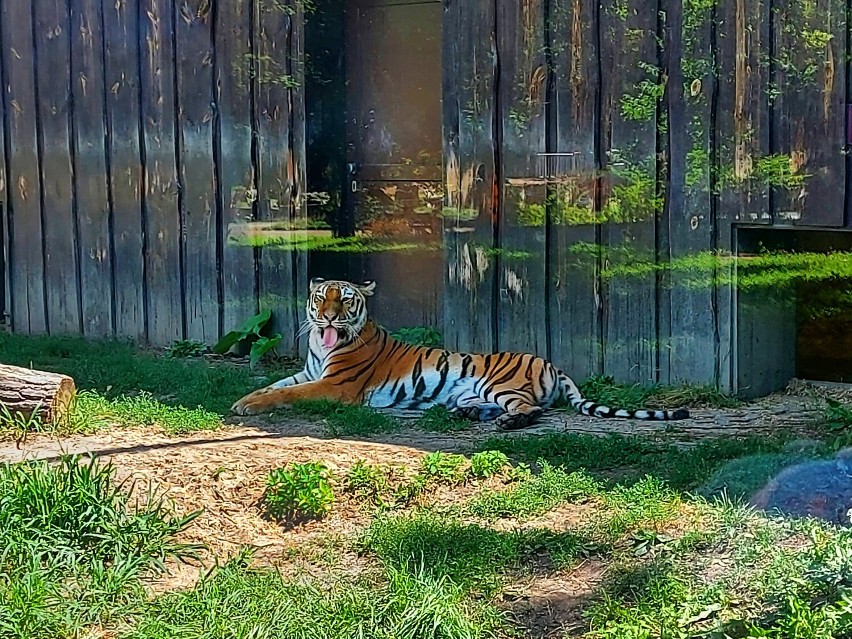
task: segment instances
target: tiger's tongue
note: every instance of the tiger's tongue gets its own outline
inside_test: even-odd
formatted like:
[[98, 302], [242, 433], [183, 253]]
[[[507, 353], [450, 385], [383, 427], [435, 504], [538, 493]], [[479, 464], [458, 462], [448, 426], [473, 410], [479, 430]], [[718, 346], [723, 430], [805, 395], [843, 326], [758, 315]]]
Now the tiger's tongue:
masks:
[[334, 327], [328, 326], [323, 329], [322, 335], [323, 343], [325, 347], [330, 349], [337, 343], [338, 339], [338, 331]]

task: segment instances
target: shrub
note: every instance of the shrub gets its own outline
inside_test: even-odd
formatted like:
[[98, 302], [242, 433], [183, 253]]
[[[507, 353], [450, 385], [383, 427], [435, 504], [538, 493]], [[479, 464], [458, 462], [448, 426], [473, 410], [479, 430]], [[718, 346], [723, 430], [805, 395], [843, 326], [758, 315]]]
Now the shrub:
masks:
[[321, 518], [329, 512], [334, 499], [331, 483], [331, 472], [323, 463], [304, 463], [302, 464], [293, 464], [274, 470], [269, 474], [264, 499], [266, 511], [274, 519], [292, 522]]
[[490, 450], [476, 453], [471, 457], [470, 473], [475, 477], [482, 478], [486, 478], [497, 474], [510, 463], [507, 456], [502, 451]]
[[374, 465], [359, 459], [350, 469], [346, 478], [346, 490], [356, 496], [361, 498], [375, 500], [389, 489], [389, 481], [388, 472], [380, 466]]
[[421, 469], [420, 474], [427, 479], [436, 481], [440, 483], [453, 484], [461, 483], [464, 479], [464, 467], [468, 460], [463, 455], [443, 453], [439, 451], [427, 454], [421, 461]]

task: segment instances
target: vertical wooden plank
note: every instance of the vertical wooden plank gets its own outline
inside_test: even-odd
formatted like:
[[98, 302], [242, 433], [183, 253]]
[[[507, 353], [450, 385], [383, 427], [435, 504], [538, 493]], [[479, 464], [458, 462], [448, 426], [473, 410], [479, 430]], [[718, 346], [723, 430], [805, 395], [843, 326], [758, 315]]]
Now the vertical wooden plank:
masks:
[[669, 230], [670, 262], [668, 297], [661, 300], [669, 305], [670, 324], [660, 337], [668, 337], [667, 347], [661, 350], [661, 381], [665, 383], [713, 384], [716, 376], [717, 331], [714, 298], [716, 263], [714, 252], [715, 247], [713, 186], [711, 182], [712, 154], [712, 102], [715, 86], [712, 32], [714, 9], [711, 4], [665, 0], [663, 6], [666, 17], [665, 58], [668, 79], [665, 104], [668, 125], [667, 152], [669, 166], [665, 207], [665, 219]]
[[77, 226], [74, 194], [70, 128], [70, 112], [71, 108], [69, 20], [65, 0], [36, 0], [34, 6], [40, 136], [43, 224], [45, 243], [45, 285], [47, 289], [48, 326], [52, 334], [80, 333], [82, 327], [78, 283]]
[[183, 214], [183, 257], [184, 297], [187, 338], [210, 344], [215, 342], [223, 330], [219, 325], [219, 277], [217, 244], [220, 240], [213, 144], [214, 115], [212, 7], [207, 0], [182, 0], [176, 4], [176, 40], [179, 165]]
[[41, 190], [36, 125], [38, 114], [36, 80], [34, 68], [32, 8], [30, 3], [0, 3], [0, 17], [2, 24], [0, 35], [3, 51], [7, 113], [6, 131], [9, 138], [9, 199], [11, 223], [9, 231], [11, 260], [15, 263], [11, 285], [13, 329], [19, 332], [38, 334], [48, 330], [46, 309], [42, 219], [40, 201]]
[[142, 53], [141, 85], [145, 167], [146, 272], [148, 340], [155, 345], [165, 345], [185, 335], [185, 321], [182, 278], [180, 188], [176, 164], [176, 123], [172, 1], [168, 0], [139, 0], [142, 16], [140, 25], [144, 46]]
[[772, 109], [773, 125], [772, 148], [774, 161], [765, 161], [758, 167], [773, 187], [773, 217], [776, 223], [818, 226], [843, 226], [845, 201], [837, 195], [838, 186], [846, 180], [844, 149], [846, 127], [847, 3], [842, 0], [776, 0], [773, 5], [774, 39], [774, 83], [777, 93]]
[[547, 355], [546, 296], [546, 186], [538, 176], [538, 155], [546, 151], [546, 121], [547, 63], [545, 57], [545, 21], [544, 0], [499, 0], [498, 5], [497, 30], [500, 65], [499, 94], [502, 131], [502, 173], [504, 180], [501, 208], [498, 261], [499, 267], [498, 346], [500, 350], [512, 350]]
[[[296, 230], [304, 239], [308, 236], [300, 231], [308, 227], [306, 194], [307, 188], [306, 159], [306, 136], [305, 25], [305, 5], [299, 1], [296, 5], [292, 26], [292, 49], [290, 70], [296, 81], [290, 92], [290, 98], [293, 190], [291, 201], [292, 216]], [[293, 294], [295, 298], [294, 319], [295, 326], [299, 325], [301, 312], [307, 300], [309, 279], [308, 268], [308, 253], [306, 249], [298, 249], [294, 256], [294, 276], [295, 282]], [[305, 335], [297, 344], [299, 357], [307, 356], [308, 339]]]
[[596, 204], [598, 163], [597, 134], [599, 123], [598, 101], [600, 88], [598, 30], [596, 4], [581, 0], [551, 0], [549, 17], [553, 72], [550, 121], [553, 154], [544, 163], [544, 173], [551, 184], [551, 233], [549, 251], [549, 329], [552, 359], [578, 380], [600, 372], [601, 346], [600, 340], [601, 314], [597, 251]]
[[497, 347], [496, 328], [494, 321], [496, 264], [494, 238], [498, 204], [495, 127], [497, 57], [494, 3], [450, 0], [445, 3], [443, 42], [444, 52], [444, 151], [445, 203], [443, 226], [447, 265], [447, 277], [444, 298], [444, 328], [445, 346], [453, 349], [488, 353]]
[[604, 249], [603, 265], [604, 283], [604, 372], [621, 381], [637, 383], [652, 383], [656, 381], [658, 360], [656, 278], [656, 219], [661, 206], [657, 193], [657, 128], [659, 100], [661, 94], [657, 50], [657, 2], [609, 0], [602, 3], [601, 28], [603, 110], [602, 119], [603, 148], [606, 155], [606, 171], [601, 215], [605, 225], [602, 232]]
[[102, 3], [97, 0], [73, 0], [71, 11], [72, 90], [74, 102], [74, 149], [80, 265], [80, 284], [83, 333], [88, 336], [102, 337], [114, 333], [111, 228], [108, 186], [110, 171], [106, 163], [105, 84], [103, 52], [104, 44]]
[[[771, 222], [768, 184], [758, 167], [770, 158], [769, 117], [767, 94], [769, 87], [769, 55], [770, 17], [768, 0], [727, 0], [718, 5], [716, 11], [716, 49], [718, 86], [715, 106], [716, 190], [716, 245], [722, 251], [728, 253], [734, 250], [732, 225], [736, 223], [767, 224]], [[719, 338], [719, 355], [717, 361], [717, 378], [722, 391], [736, 390], [736, 382], [733, 373], [735, 335], [732, 331], [734, 324], [735, 291], [729, 286], [719, 286], [715, 292]], [[718, 270], [719, 281], [733, 281], [733, 267], [722, 264]]]
[[[294, 224], [292, 202], [295, 168], [290, 126], [292, 102], [291, 84], [300, 80], [292, 72], [290, 57], [293, 43], [292, 26], [295, 2], [271, 0], [255, 0], [255, 73], [258, 158], [258, 217], [260, 221], [280, 221], [293, 230]], [[273, 309], [274, 329], [282, 334], [281, 352], [296, 352], [295, 336], [298, 326], [294, 296], [296, 281], [294, 251], [287, 249], [278, 251], [273, 247], [263, 247], [260, 252], [260, 306]]]
[[113, 215], [112, 231], [114, 275], [115, 334], [119, 336], [144, 340], [146, 336], [144, 242], [143, 212], [145, 196], [141, 141], [140, 50], [138, 6], [129, 0], [118, 0], [103, 7], [104, 60], [107, 118], [107, 164], [109, 168], [108, 196], [111, 200]]
[[222, 331], [226, 332], [235, 328], [246, 319], [257, 312], [256, 261], [254, 248], [240, 244], [236, 239], [240, 233], [255, 217], [254, 198], [247, 198], [246, 193], [257, 193], [256, 176], [252, 151], [252, 91], [251, 65], [245, 63], [252, 54], [251, 29], [251, 4], [243, 2], [231, 2], [213, 5], [216, 12], [216, 82], [218, 113], [217, 164], [217, 176], [220, 186], [220, 205], [223, 216], [222, 276], [223, 280], [223, 298]]

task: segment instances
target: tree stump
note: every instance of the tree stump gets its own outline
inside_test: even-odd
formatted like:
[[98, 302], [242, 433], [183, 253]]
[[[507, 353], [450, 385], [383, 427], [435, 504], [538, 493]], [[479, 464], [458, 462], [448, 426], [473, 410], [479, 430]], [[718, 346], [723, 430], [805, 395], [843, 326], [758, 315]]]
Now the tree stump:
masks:
[[37, 411], [38, 418], [44, 423], [55, 423], [61, 421], [66, 415], [76, 390], [74, 380], [68, 376], [50, 372], [34, 370], [0, 364], [0, 405], [6, 408], [13, 416], [22, 414], [27, 420]]

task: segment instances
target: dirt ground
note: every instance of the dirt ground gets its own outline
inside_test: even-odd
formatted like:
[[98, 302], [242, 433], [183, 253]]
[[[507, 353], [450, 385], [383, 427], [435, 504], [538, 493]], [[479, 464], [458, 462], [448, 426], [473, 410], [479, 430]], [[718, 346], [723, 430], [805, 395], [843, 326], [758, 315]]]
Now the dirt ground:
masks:
[[[334, 553], [333, 562], [357, 570], [361, 559], [342, 539], [350, 539], [369, 522], [370, 515], [342, 494], [330, 517], [289, 531], [263, 518], [259, 505], [268, 471], [292, 462], [323, 461], [341, 478], [358, 459], [416, 470], [421, 456], [432, 451], [459, 452], [496, 433], [493, 424], [483, 424], [459, 433], [437, 434], [411, 429], [370, 439], [334, 439], [324, 437], [322, 424], [250, 418], [231, 421], [220, 431], [170, 437], [155, 429], [112, 429], [89, 435], [58, 439], [45, 435], [33, 436], [20, 445], [0, 441], [0, 462], [53, 458], [68, 453], [93, 453], [113, 463], [119, 478], [136, 482], [136, 492], [153, 487], [172, 500], [178, 513], [184, 514], [203, 508], [203, 512], [181, 536], [182, 541], [206, 545], [201, 566], [173, 565], [171, 574], [153, 586], [157, 590], [188, 586], [216, 559], [231, 556], [244, 546], [254, 547], [258, 561], [300, 569], [321, 566], [324, 554]], [[689, 445], [705, 437], [776, 432], [787, 428], [805, 433], [819, 413], [813, 389], [804, 385], [736, 409], [697, 409], [688, 421], [663, 423], [595, 419], [564, 412], [552, 412], [543, 423], [521, 434], [559, 431], [597, 434], [624, 433]], [[546, 637], [556, 621], [564, 629], [570, 626], [575, 614], [602, 578], [602, 567], [586, 561], [567, 573], [540, 576], [506, 593], [506, 606], [534, 636]], [[463, 500], [468, 487], [455, 487], [446, 496], [448, 501]], [[557, 528], [580, 514], [559, 513], [553, 523]]]

